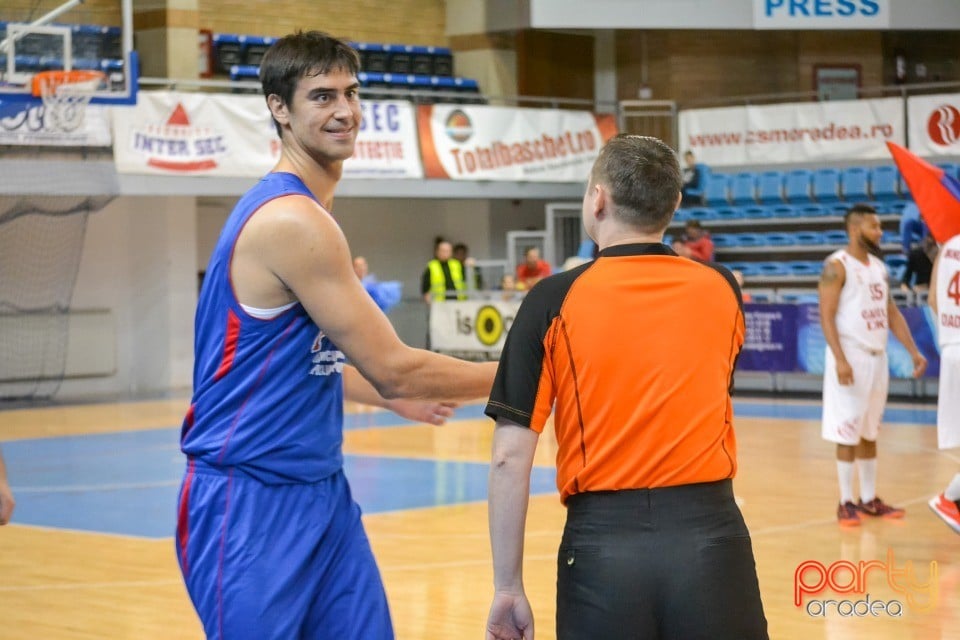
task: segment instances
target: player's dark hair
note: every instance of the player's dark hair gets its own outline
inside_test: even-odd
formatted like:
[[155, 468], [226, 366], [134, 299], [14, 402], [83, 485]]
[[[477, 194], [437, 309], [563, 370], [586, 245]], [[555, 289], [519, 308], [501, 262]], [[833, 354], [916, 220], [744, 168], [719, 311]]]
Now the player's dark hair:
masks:
[[864, 215], [877, 215], [877, 212], [875, 208], [867, 204], [861, 203], [857, 203], [850, 207], [850, 209], [844, 214], [844, 228], [848, 229], [853, 222], [860, 219]]
[[[360, 69], [360, 61], [358, 53], [345, 41], [319, 31], [298, 31], [277, 40], [267, 51], [261, 62], [259, 74], [264, 96], [277, 95], [289, 108], [299, 81], [304, 77], [325, 74], [335, 70], [342, 70], [354, 75], [358, 74]], [[278, 135], [282, 134], [282, 126], [274, 118], [274, 122]]]

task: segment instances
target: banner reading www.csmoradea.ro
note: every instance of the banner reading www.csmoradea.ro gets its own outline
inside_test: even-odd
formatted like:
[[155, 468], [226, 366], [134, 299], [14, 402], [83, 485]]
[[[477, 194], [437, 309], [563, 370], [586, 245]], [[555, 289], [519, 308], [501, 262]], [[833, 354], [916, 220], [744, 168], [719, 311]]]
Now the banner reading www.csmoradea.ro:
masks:
[[[167, 92], [141, 92], [136, 107], [114, 110], [114, 154], [118, 173], [208, 176], [256, 177], [268, 172], [279, 159], [280, 143], [263, 96]], [[422, 173], [417, 151], [415, 119], [412, 105], [405, 102], [370, 102], [363, 103], [363, 121], [357, 139], [354, 156], [344, 163], [344, 176], [354, 178], [420, 178]]]
[[453, 105], [431, 105], [418, 107], [418, 124], [425, 175], [429, 178], [448, 178], [456, 180], [483, 180], [564, 182], [584, 180], [603, 143], [617, 133], [614, 116], [597, 116], [589, 112], [552, 109], [530, 109], [507, 107]]

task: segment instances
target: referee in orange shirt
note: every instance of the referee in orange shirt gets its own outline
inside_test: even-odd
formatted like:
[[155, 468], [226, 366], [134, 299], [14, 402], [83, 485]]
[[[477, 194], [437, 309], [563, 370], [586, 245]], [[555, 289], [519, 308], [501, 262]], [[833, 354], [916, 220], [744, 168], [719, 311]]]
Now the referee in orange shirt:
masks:
[[496, 590], [487, 624], [487, 639], [533, 639], [533, 615], [522, 583], [522, 555], [531, 466], [537, 441], [553, 408], [557, 443], [557, 484], [568, 516], [558, 556], [557, 640], [637, 638], [664, 640], [751, 640], [768, 638], [749, 533], [734, 499], [731, 480], [737, 471], [730, 389], [745, 330], [740, 291], [730, 272], [720, 266], [679, 257], [661, 241], [680, 199], [681, 175], [674, 151], [656, 138], [617, 135], [601, 151], [592, 169], [581, 212], [586, 231], [601, 249], [596, 261], [540, 281], [525, 298], [509, 333], [485, 414], [496, 420], [489, 486], [489, 516]]

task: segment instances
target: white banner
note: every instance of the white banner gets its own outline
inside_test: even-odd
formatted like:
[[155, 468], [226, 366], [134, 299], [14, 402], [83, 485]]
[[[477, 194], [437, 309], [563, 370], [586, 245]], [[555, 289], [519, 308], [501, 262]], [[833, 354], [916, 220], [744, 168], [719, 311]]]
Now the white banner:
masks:
[[520, 306], [520, 301], [492, 301], [444, 301], [431, 304], [429, 324], [430, 329], [431, 349], [446, 352], [483, 352], [498, 356], [503, 347], [506, 335]]
[[921, 156], [960, 156], [960, 94], [946, 94], [915, 96], [908, 98], [909, 140], [909, 148], [915, 153]]
[[[280, 142], [263, 97], [258, 95], [233, 95], [167, 92], [140, 92], [137, 107], [116, 110], [114, 120], [114, 154], [118, 173], [258, 177], [269, 171], [279, 159]], [[344, 163], [344, 176], [354, 178], [423, 177], [418, 157], [413, 106], [405, 102], [368, 102], [363, 105], [364, 122], [358, 135], [355, 156]]]
[[859, 100], [686, 110], [680, 113], [680, 149], [693, 151], [698, 161], [711, 166], [782, 164], [839, 160], [889, 159], [885, 141], [904, 144], [903, 105], [898, 97], [870, 100]]
[[754, 0], [754, 28], [759, 29], [800, 30], [823, 29], [835, 30], [852, 29], [886, 29], [890, 27], [890, 0]]
[[256, 177], [268, 171], [279, 157], [279, 143], [263, 99], [259, 96], [169, 92], [140, 92], [136, 107], [119, 110], [114, 114], [114, 155], [117, 171], [121, 173], [176, 175], [202, 175]]
[[457, 180], [502, 180], [507, 181], [564, 182], [584, 180], [603, 143], [616, 133], [616, 124], [612, 116], [595, 116], [591, 113], [566, 110], [457, 105], [419, 106], [418, 123], [425, 174], [430, 178], [447, 178]]
[[96, 105], [72, 106], [69, 113], [47, 108], [39, 101], [11, 100], [0, 95], [0, 145], [58, 146], [71, 147], [108, 147], [112, 144], [109, 112], [106, 107]]

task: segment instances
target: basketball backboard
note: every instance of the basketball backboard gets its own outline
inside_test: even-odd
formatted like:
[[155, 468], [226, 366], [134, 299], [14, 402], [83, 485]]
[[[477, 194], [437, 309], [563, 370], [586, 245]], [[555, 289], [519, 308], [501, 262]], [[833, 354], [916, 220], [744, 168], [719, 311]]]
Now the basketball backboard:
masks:
[[0, 8], [0, 118], [9, 117], [13, 111], [20, 111], [26, 105], [39, 104], [44, 101], [38, 89], [37, 75], [56, 75], [63, 71], [76, 71], [75, 77], [100, 77], [103, 81], [76, 87], [94, 104], [115, 105], [135, 105], [138, 88], [139, 70], [137, 54], [133, 51], [132, 14], [132, 0], [67, 0], [34, 0], [30, 2], [4, 3]]

